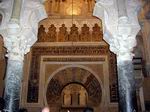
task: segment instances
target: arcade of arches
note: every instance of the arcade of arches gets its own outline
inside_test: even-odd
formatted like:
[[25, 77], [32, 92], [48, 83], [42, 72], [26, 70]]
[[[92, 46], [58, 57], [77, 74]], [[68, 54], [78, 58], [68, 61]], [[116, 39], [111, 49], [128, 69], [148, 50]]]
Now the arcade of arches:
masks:
[[[26, 108], [30, 112], [38, 112], [40, 108], [46, 105], [50, 106], [51, 112], [82, 112], [86, 107], [90, 107], [94, 109], [94, 112], [118, 112], [118, 96], [117, 73], [117, 64], [116, 56], [109, 50], [109, 46], [103, 39], [102, 22], [97, 18], [92, 16], [93, 7], [95, 3], [94, 0], [82, 0], [81, 2], [76, 0], [47, 0], [44, 4], [49, 18], [43, 20], [39, 23], [38, 38], [37, 42], [33, 45], [30, 52], [25, 56], [24, 65], [24, 70], [22, 84], [21, 97], [20, 104], [20, 108]], [[146, 110], [150, 110], [149, 106], [150, 104], [150, 95], [149, 72], [146, 68], [146, 64], [142, 64], [147, 61], [149, 62], [149, 58], [145, 52], [150, 46], [145, 42], [150, 42], [143, 39], [144, 36], [142, 34], [149, 27], [150, 29], [150, 25], [148, 25], [137, 35], [137, 41], [138, 45], [134, 49], [135, 55], [133, 62], [136, 75], [135, 76], [137, 83], [137, 95], [138, 109], [139, 111]], [[7, 58], [3, 58], [5, 57], [6, 50], [3, 46], [3, 41], [0, 37], [0, 70], [0, 85], [4, 85], [4, 81]], [[4, 86], [0, 86], [0, 95], [3, 95]], [[146, 9], [142, 10], [147, 10], [147, 8], [145, 5]], [[2, 17], [0, 16], [0, 22]]]

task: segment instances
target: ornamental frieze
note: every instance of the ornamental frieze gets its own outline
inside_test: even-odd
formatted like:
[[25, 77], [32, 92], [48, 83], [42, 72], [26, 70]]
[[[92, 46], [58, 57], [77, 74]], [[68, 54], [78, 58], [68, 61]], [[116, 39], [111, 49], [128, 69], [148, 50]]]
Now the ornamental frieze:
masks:
[[109, 51], [108, 48], [108, 46], [104, 46], [101, 45], [97, 46], [63, 46], [55, 47], [57, 46], [49, 47], [46, 46], [42, 47], [36, 46], [32, 48], [32, 54], [33, 56], [42, 55], [89, 55], [87, 56], [94, 55], [107, 55]]
[[[47, 29], [47, 31], [44, 25], [40, 25], [38, 33], [38, 42], [99, 42], [103, 41], [103, 35], [102, 28], [96, 23], [91, 27], [91, 31], [87, 24], [82, 24], [84, 25], [80, 28], [75, 25], [77, 24], [71, 24], [73, 25], [69, 28], [65, 26], [67, 25], [63, 24], [59, 27], [54, 25], [55, 24], [51, 24]], [[70, 31], [67, 30], [69, 29]]]
[[117, 63], [116, 59], [117, 61], [116, 56], [114, 53], [110, 52], [109, 55], [109, 74], [110, 72], [109, 77], [110, 91], [110, 102], [114, 103], [118, 102], [118, 91], [117, 76]]
[[104, 57], [100, 57], [98, 58], [44, 58], [43, 61], [46, 62], [55, 62], [53, 61], [60, 62], [94, 62], [105, 61], [105, 58]]

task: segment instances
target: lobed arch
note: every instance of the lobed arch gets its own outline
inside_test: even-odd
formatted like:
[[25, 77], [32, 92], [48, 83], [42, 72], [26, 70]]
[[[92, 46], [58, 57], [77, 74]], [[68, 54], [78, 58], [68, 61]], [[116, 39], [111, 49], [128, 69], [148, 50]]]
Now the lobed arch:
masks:
[[[100, 92], [101, 96], [100, 94], [100, 101], [95, 105], [92, 106], [97, 106], [101, 105], [101, 104], [103, 101], [104, 91], [102, 82], [98, 76], [94, 71], [89, 68], [82, 65], [68, 65], [57, 69], [56, 71], [52, 73], [46, 83], [45, 91], [44, 95], [45, 97], [45, 101], [44, 101], [46, 105], [49, 105], [49, 102], [47, 100], [47, 94], [49, 86], [49, 85], [58, 74], [64, 70], [73, 68], [82, 69], [86, 71], [91, 74], [93, 75], [90, 77], [93, 77], [95, 81], [96, 79], [99, 84]], [[84, 87], [85, 87], [87, 91], [89, 91], [86, 86], [85, 86], [83, 82], [71, 81], [73, 82], [69, 82], [65, 83], [59, 91], [61, 92], [65, 86], [70, 85], [68, 84], [75, 83], [80, 84]], [[88, 103], [91, 104], [92, 104], [92, 102]]]

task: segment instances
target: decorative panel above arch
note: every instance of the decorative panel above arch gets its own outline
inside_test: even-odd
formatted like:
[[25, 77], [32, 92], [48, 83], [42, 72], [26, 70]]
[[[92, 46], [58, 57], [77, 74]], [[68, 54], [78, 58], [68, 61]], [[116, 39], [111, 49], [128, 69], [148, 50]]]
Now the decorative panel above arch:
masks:
[[[28, 83], [27, 102], [30, 103], [38, 103], [39, 99], [38, 97], [39, 95], [39, 84], [40, 76], [39, 78], [40, 70], [40, 66], [41, 56], [80, 56], [82, 57], [80, 59], [70, 58], [65, 59], [57, 58], [53, 59], [53, 60], [46, 58], [41, 61], [47, 62], [45, 61], [52, 61], [67, 62], [71, 61], [73, 62], [82, 61], [86, 62], [88, 61], [90, 62], [105, 61], [105, 59], [100, 57], [98, 58], [93, 58], [93, 56], [101, 56], [108, 55], [108, 46], [106, 45], [97, 45], [85, 46], [81, 45], [79, 46], [33, 46], [32, 51], [32, 58], [31, 62], [29, 78]], [[84, 56], [90, 56], [90, 58], [82, 58]]]

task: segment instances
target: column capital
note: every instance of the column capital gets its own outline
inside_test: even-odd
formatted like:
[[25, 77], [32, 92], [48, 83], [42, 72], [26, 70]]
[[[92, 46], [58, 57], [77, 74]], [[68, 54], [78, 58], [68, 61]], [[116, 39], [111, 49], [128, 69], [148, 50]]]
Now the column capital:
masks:
[[42, 3], [40, 2], [43, 0], [25, 0], [22, 2], [19, 20], [15, 21], [12, 21], [11, 14], [13, 7], [12, 9], [13, 4], [13, 0], [5, 0], [0, 4], [3, 14], [2, 22], [0, 26], [0, 34], [2, 34], [4, 42], [4, 44], [7, 49], [7, 57], [11, 60], [23, 60], [24, 58], [24, 54], [28, 53], [29, 52], [31, 47], [37, 40], [38, 25], [39, 21], [40, 21], [47, 17], [45, 10]]
[[21, 37], [21, 27], [18, 23], [18, 22], [11, 21], [7, 24], [7, 28], [5, 34], [6, 36], [7, 34], [7, 38], [2, 39], [4, 40], [4, 44], [7, 49], [7, 54], [5, 55], [9, 58], [7, 59], [14, 60], [23, 60], [24, 58], [25, 51], [26, 47], [25, 49], [26, 45], [25, 46], [26, 42], [21, 41], [24, 39], [22, 38]]
[[118, 61], [121, 60], [132, 60], [133, 54], [133, 49], [136, 45], [136, 36], [140, 29], [140, 26], [138, 22], [137, 13], [138, 12], [140, 7], [139, 2], [138, 2], [135, 0], [130, 1], [128, 0], [97, 0], [97, 2], [95, 6], [93, 15], [101, 19], [102, 19], [103, 28], [104, 34], [104, 39], [110, 46], [110, 50], [115, 53], [118, 57]]

